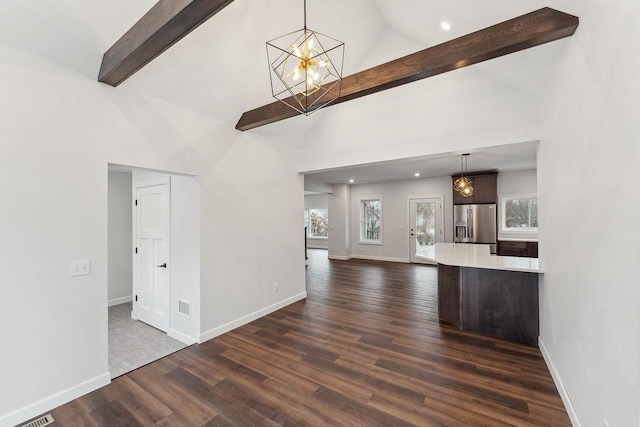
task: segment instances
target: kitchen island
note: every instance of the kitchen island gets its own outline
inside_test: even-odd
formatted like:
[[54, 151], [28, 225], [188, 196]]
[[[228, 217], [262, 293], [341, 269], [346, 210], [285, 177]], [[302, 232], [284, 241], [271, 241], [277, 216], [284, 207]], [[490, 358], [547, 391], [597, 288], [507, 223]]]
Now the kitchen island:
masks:
[[440, 321], [454, 326], [462, 330], [480, 333], [530, 345], [537, 345], [539, 330], [538, 275], [542, 273], [537, 258], [514, 257], [490, 255], [489, 245], [452, 243], [438, 243], [432, 246], [423, 247], [417, 256], [438, 264], [438, 312]]

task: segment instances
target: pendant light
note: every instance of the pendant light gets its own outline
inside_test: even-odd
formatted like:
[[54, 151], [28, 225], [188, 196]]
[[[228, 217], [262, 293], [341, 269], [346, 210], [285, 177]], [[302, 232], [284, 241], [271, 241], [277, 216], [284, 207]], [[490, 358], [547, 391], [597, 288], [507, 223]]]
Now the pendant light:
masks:
[[467, 153], [461, 155], [461, 175], [454, 183], [454, 189], [460, 193], [464, 197], [468, 197], [472, 196], [474, 191], [470, 180], [465, 175], [467, 168], [467, 161], [469, 154]]
[[272, 96], [304, 115], [308, 115], [320, 108], [327, 105], [339, 97], [342, 83], [342, 68], [344, 56], [344, 43], [332, 38], [307, 28], [306, 9], [306, 0], [304, 0], [304, 25], [302, 29], [277, 38], [267, 42], [267, 56], [269, 64]]

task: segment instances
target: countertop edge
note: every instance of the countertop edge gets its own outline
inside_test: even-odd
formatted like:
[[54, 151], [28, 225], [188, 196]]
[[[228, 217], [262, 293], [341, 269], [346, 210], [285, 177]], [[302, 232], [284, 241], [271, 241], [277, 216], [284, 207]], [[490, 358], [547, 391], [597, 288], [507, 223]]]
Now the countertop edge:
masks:
[[[438, 256], [437, 250], [447, 244], [438, 243], [431, 249], [433, 252], [433, 256], [429, 256], [425, 254], [416, 254], [416, 257], [439, 264], [469, 268], [488, 269], [492, 270], [521, 272], [539, 274], [544, 274], [543, 270], [539, 265], [539, 259], [538, 261], [538, 267], [496, 265], [489, 263], [485, 264], [480, 260], [476, 262], [470, 262], [465, 259], [452, 259], [452, 254], [443, 253], [442, 256]], [[525, 258], [532, 262], [533, 258], [514, 257], [492, 255], [486, 254], [480, 254], [479, 258], [486, 256], [493, 260], [498, 259], [509, 259], [513, 258], [517, 262], [525, 262]]]

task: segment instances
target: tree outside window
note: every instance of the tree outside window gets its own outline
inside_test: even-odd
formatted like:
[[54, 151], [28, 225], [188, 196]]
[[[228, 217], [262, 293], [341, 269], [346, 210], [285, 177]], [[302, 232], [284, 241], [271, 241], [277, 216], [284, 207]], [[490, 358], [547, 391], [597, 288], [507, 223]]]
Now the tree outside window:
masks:
[[308, 236], [314, 238], [328, 238], [328, 209], [308, 209], [308, 217], [306, 216], [305, 220], [308, 225]]
[[538, 220], [537, 197], [533, 196], [525, 197], [521, 196], [502, 197], [502, 229], [505, 231], [537, 231], [538, 227]]
[[360, 216], [361, 220], [360, 229], [360, 242], [374, 242], [378, 243], [382, 241], [382, 199], [368, 199], [360, 201]]
[[426, 203], [416, 203], [416, 228], [415, 233], [417, 241], [420, 246], [428, 246], [436, 244], [436, 230], [435, 226], [436, 216], [436, 204], [432, 202]]

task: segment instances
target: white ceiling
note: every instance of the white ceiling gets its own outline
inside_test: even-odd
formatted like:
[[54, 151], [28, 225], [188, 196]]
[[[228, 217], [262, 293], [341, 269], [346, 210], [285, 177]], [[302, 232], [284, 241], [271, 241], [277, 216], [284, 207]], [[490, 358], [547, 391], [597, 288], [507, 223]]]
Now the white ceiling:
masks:
[[[227, 122], [235, 124], [244, 111], [272, 102], [265, 52], [265, 41], [302, 27], [302, 0], [236, 0], [178, 43], [150, 63], [119, 87], [125, 90], [136, 90]], [[344, 75], [350, 74], [423, 48], [428, 47], [545, 6], [546, 2], [535, 0], [492, 0], [485, 2], [470, 0], [437, 1], [433, 0], [308, 0], [308, 23], [311, 28], [346, 42]], [[103, 53], [154, 4], [155, 0], [112, 0], [106, 3], [93, 0], [3, 0], [0, 5], [0, 41], [31, 52], [81, 72], [91, 78], [96, 78]], [[375, 46], [385, 43], [388, 35], [395, 35], [393, 48], [381, 51]], [[440, 23], [445, 20], [451, 23], [451, 31], [442, 31]], [[35, 21], [33, 27], [18, 26], [16, 22]], [[525, 77], [513, 83], [527, 85], [529, 79]], [[19, 15], [29, 15], [27, 19], [14, 19]], [[262, 131], [268, 136], [268, 125]]]
[[[271, 96], [265, 49], [266, 41], [302, 27], [302, 0], [264, 0], [258, 1], [236, 0], [176, 45], [157, 58], [122, 85], [127, 88], [143, 92], [230, 123], [235, 124], [243, 112], [274, 101]], [[460, 0], [445, 2], [430, 0], [307, 0], [308, 27], [345, 42], [344, 75], [348, 75], [396, 58], [543, 7], [546, 3], [538, 0], [491, 0], [487, 2]], [[295, 134], [315, 125], [322, 115], [304, 120], [288, 120], [285, 127], [292, 126]], [[271, 131], [274, 126], [265, 126], [258, 131], [265, 136], [287, 140], [287, 132]], [[397, 34], [392, 49], [376, 49], [391, 34]], [[515, 77], [515, 85], [530, 86], [530, 76]], [[451, 31], [443, 31], [440, 25], [445, 20], [451, 23]], [[496, 66], [497, 77], [502, 77], [505, 71]], [[525, 69], [538, 68], [529, 64]], [[138, 18], [133, 16], [132, 23]]]
[[[444, 154], [409, 158], [377, 163], [373, 163], [305, 174], [305, 188], [313, 190], [320, 187], [324, 184], [347, 184], [352, 178], [355, 184], [364, 184], [400, 180], [419, 179], [413, 175], [418, 172], [420, 179], [435, 177], [449, 176], [460, 172], [461, 162], [461, 153], [446, 153]], [[468, 172], [476, 172], [492, 170], [504, 171], [536, 169], [536, 162], [537, 142], [528, 142], [491, 147], [470, 151], [467, 163]]]
[[[244, 111], [272, 102], [265, 52], [265, 41], [302, 27], [302, 0], [237, 0], [146, 66], [115, 90], [139, 92], [234, 125]], [[344, 74], [348, 75], [396, 58], [546, 6], [549, 2], [538, 0], [451, 0], [446, 2], [430, 0], [308, 0], [308, 27], [346, 42]], [[94, 0], [3, 0], [0, 4], [0, 42], [42, 57], [91, 79], [96, 80], [103, 53], [154, 4], [156, 0], [111, 0], [105, 3]], [[527, 103], [539, 102], [553, 64], [557, 60], [563, 44], [553, 43], [541, 47], [473, 66], [485, 79], [500, 82], [508, 92], [520, 94]], [[371, 167], [356, 167], [363, 180], [400, 179], [400, 172], [418, 170], [420, 165], [429, 165], [422, 173], [445, 175], [453, 172], [457, 164], [454, 157], [420, 158]], [[321, 111], [309, 117], [299, 117], [259, 128], [251, 132], [294, 146], [322, 127], [328, 117], [335, 124], [335, 119]], [[532, 166], [530, 147], [519, 154], [513, 152], [502, 159], [500, 150], [487, 150], [472, 157], [471, 168], [520, 168]], [[339, 114], [359, 108], [365, 103], [384, 113], [395, 104], [390, 98], [406, 96], [406, 91], [392, 89], [383, 96], [375, 95], [332, 107]], [[369, 135], [388, 134], [394, 130], [392, 126], [407, 126], [399, 121], [374, 121], [367, 124]], [[417, 126], [412, 138], [419, 139], [424, 130]], [[440, 24], [444, 21], [450, 22], [451, 31], [444, 31]], [[494, 157], [492, 162], [481, 162], [483, 155]], [[33, 22], [32, 26], [18, 26], [15, 22]], [[417, 92], [428, 86], [413, 83]], [[335, 171], [333, 180], [346, 178]]]

